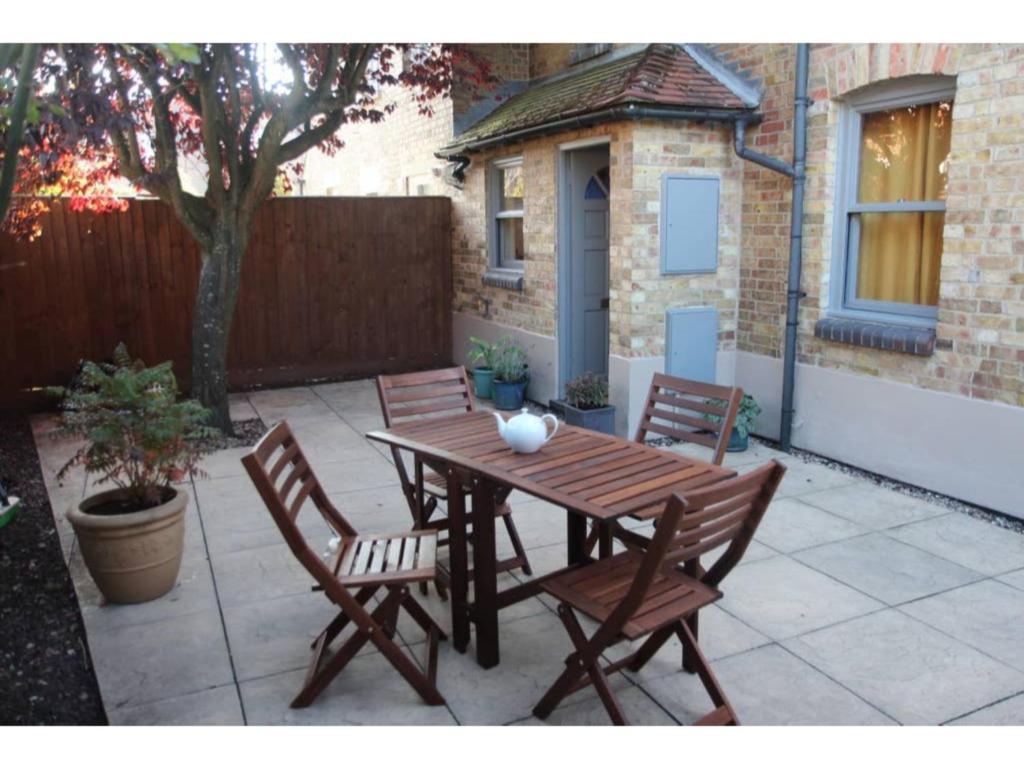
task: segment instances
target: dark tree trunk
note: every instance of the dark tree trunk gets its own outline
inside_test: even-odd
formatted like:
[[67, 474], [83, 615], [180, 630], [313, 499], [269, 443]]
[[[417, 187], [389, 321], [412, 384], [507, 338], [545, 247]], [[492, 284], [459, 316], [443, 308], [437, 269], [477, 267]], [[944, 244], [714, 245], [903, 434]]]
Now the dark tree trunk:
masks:
[[227, 358], [231, 327], [238, 293], [241, 263], [247, 238], [227, 227], [218, 227], [212, 248], [202, 254], [202, 264], [193, 316], [191, 393], [193, 398], [197, 399], [212, 412], [210, 423], [227, 434], [232, 434], [227, 385]]

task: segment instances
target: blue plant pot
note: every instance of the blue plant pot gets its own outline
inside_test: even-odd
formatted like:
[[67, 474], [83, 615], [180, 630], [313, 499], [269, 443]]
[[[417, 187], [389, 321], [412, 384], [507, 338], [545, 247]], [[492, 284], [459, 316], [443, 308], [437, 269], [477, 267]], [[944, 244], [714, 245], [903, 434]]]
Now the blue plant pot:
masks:
[[493, 403], [496, 408], [500, 410], [519, 410], [523, 404], [528, 381], [524, 380], [519, 382], [507, 382], [495, 380], [493, 383]]
[[493, 384], [494, 374], [492, 369], [488, 368], [475, 368], [472, 372], [474, 383], [474, 387], [477, 398], [484, 399], [491, 399], [493, 396]]
[[610, 405], [599, 408], [589, 409], [579, 409], [562, 400], [557, 403], [562, 411], [563, 419], [567, 424], [611, 435], [615, 433], [615, 407]]
[[731, 433], [729, 441], [726, 450], [728, 452], [740, 452], [744, 451], [748, 448], [749, 440], [749, 436], [743, 436], [734, 428]]

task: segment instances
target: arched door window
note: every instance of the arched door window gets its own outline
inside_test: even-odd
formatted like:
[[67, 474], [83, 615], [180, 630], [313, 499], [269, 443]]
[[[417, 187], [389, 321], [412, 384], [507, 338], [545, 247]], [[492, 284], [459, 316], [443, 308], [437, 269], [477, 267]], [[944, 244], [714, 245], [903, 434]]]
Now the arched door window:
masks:
[[585, 190], [584, 198], [590, 200], [603, 200], [609, 197], [610, 181], [609, 168], [606, 166], [595, 173], [589, 181]]

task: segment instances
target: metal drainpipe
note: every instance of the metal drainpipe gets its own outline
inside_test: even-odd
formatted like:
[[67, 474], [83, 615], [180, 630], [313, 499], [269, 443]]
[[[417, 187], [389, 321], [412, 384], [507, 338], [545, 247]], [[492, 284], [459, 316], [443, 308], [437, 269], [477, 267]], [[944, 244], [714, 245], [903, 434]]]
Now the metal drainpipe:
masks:
[[787, 305], [781, 421], [780, 426], [780, 448], [788, 453], [791, 448], [791, 435], [794, 409], [793, 407], [799, 302], [804, 295], [801, 290], [802, 250], [802, 231], [804, 211], [804, 197], [806, 177], [806, 143], [808, 95], [809, 44], [798, 44], [797, 50], [794, 123], [794, 180], [793, 184]]
[[793, 404], [799, 301], [804, 295], [800, 289], [802, 265], [802, 234], [806, 172], [806, 115], [810, 100], [807, 95], [809, 55], [809, 43], [797, 44], [794, 120], [794, 160], [792, 165], [746, 147], [745, 142], [746, 121], [738, 118], [735, 123], [735, 151], [738, 156], [793, 178], [786, 327], [785, 336], [782, 403], [780, 430], [780, 447], [787, 452], [791, 449], [791, 434], [794, 409]]

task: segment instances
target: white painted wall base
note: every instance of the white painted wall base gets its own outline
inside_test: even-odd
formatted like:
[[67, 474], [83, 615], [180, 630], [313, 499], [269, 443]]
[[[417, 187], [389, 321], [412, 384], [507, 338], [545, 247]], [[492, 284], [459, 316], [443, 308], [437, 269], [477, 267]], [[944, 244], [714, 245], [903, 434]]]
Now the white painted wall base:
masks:
[[554, 337], [525, 331], [468, 314], [455, 312], [453, 316], [453, 355], [455, 364], [465, 364], [468, 370], [467, 355], [471, 345], [469, 340], [472, 335], [494, 343], [507, 335], [526, 350], [530, 371], [530, 382], [527, 392], [527, 398], [545, 405], [557, 395], [557, 343]]
[[[1024, 408], [1016, 407], [921, 389], [910, 385], [798, 363], [795, 379], [793, 445], [849, 464], [1024, 519]], [[782, 360], [740, 351], [736, 355], [736, 383], [756, 398], [763, 409], [756, 432], [774, 438], [778, 436], [781, 401]]]

